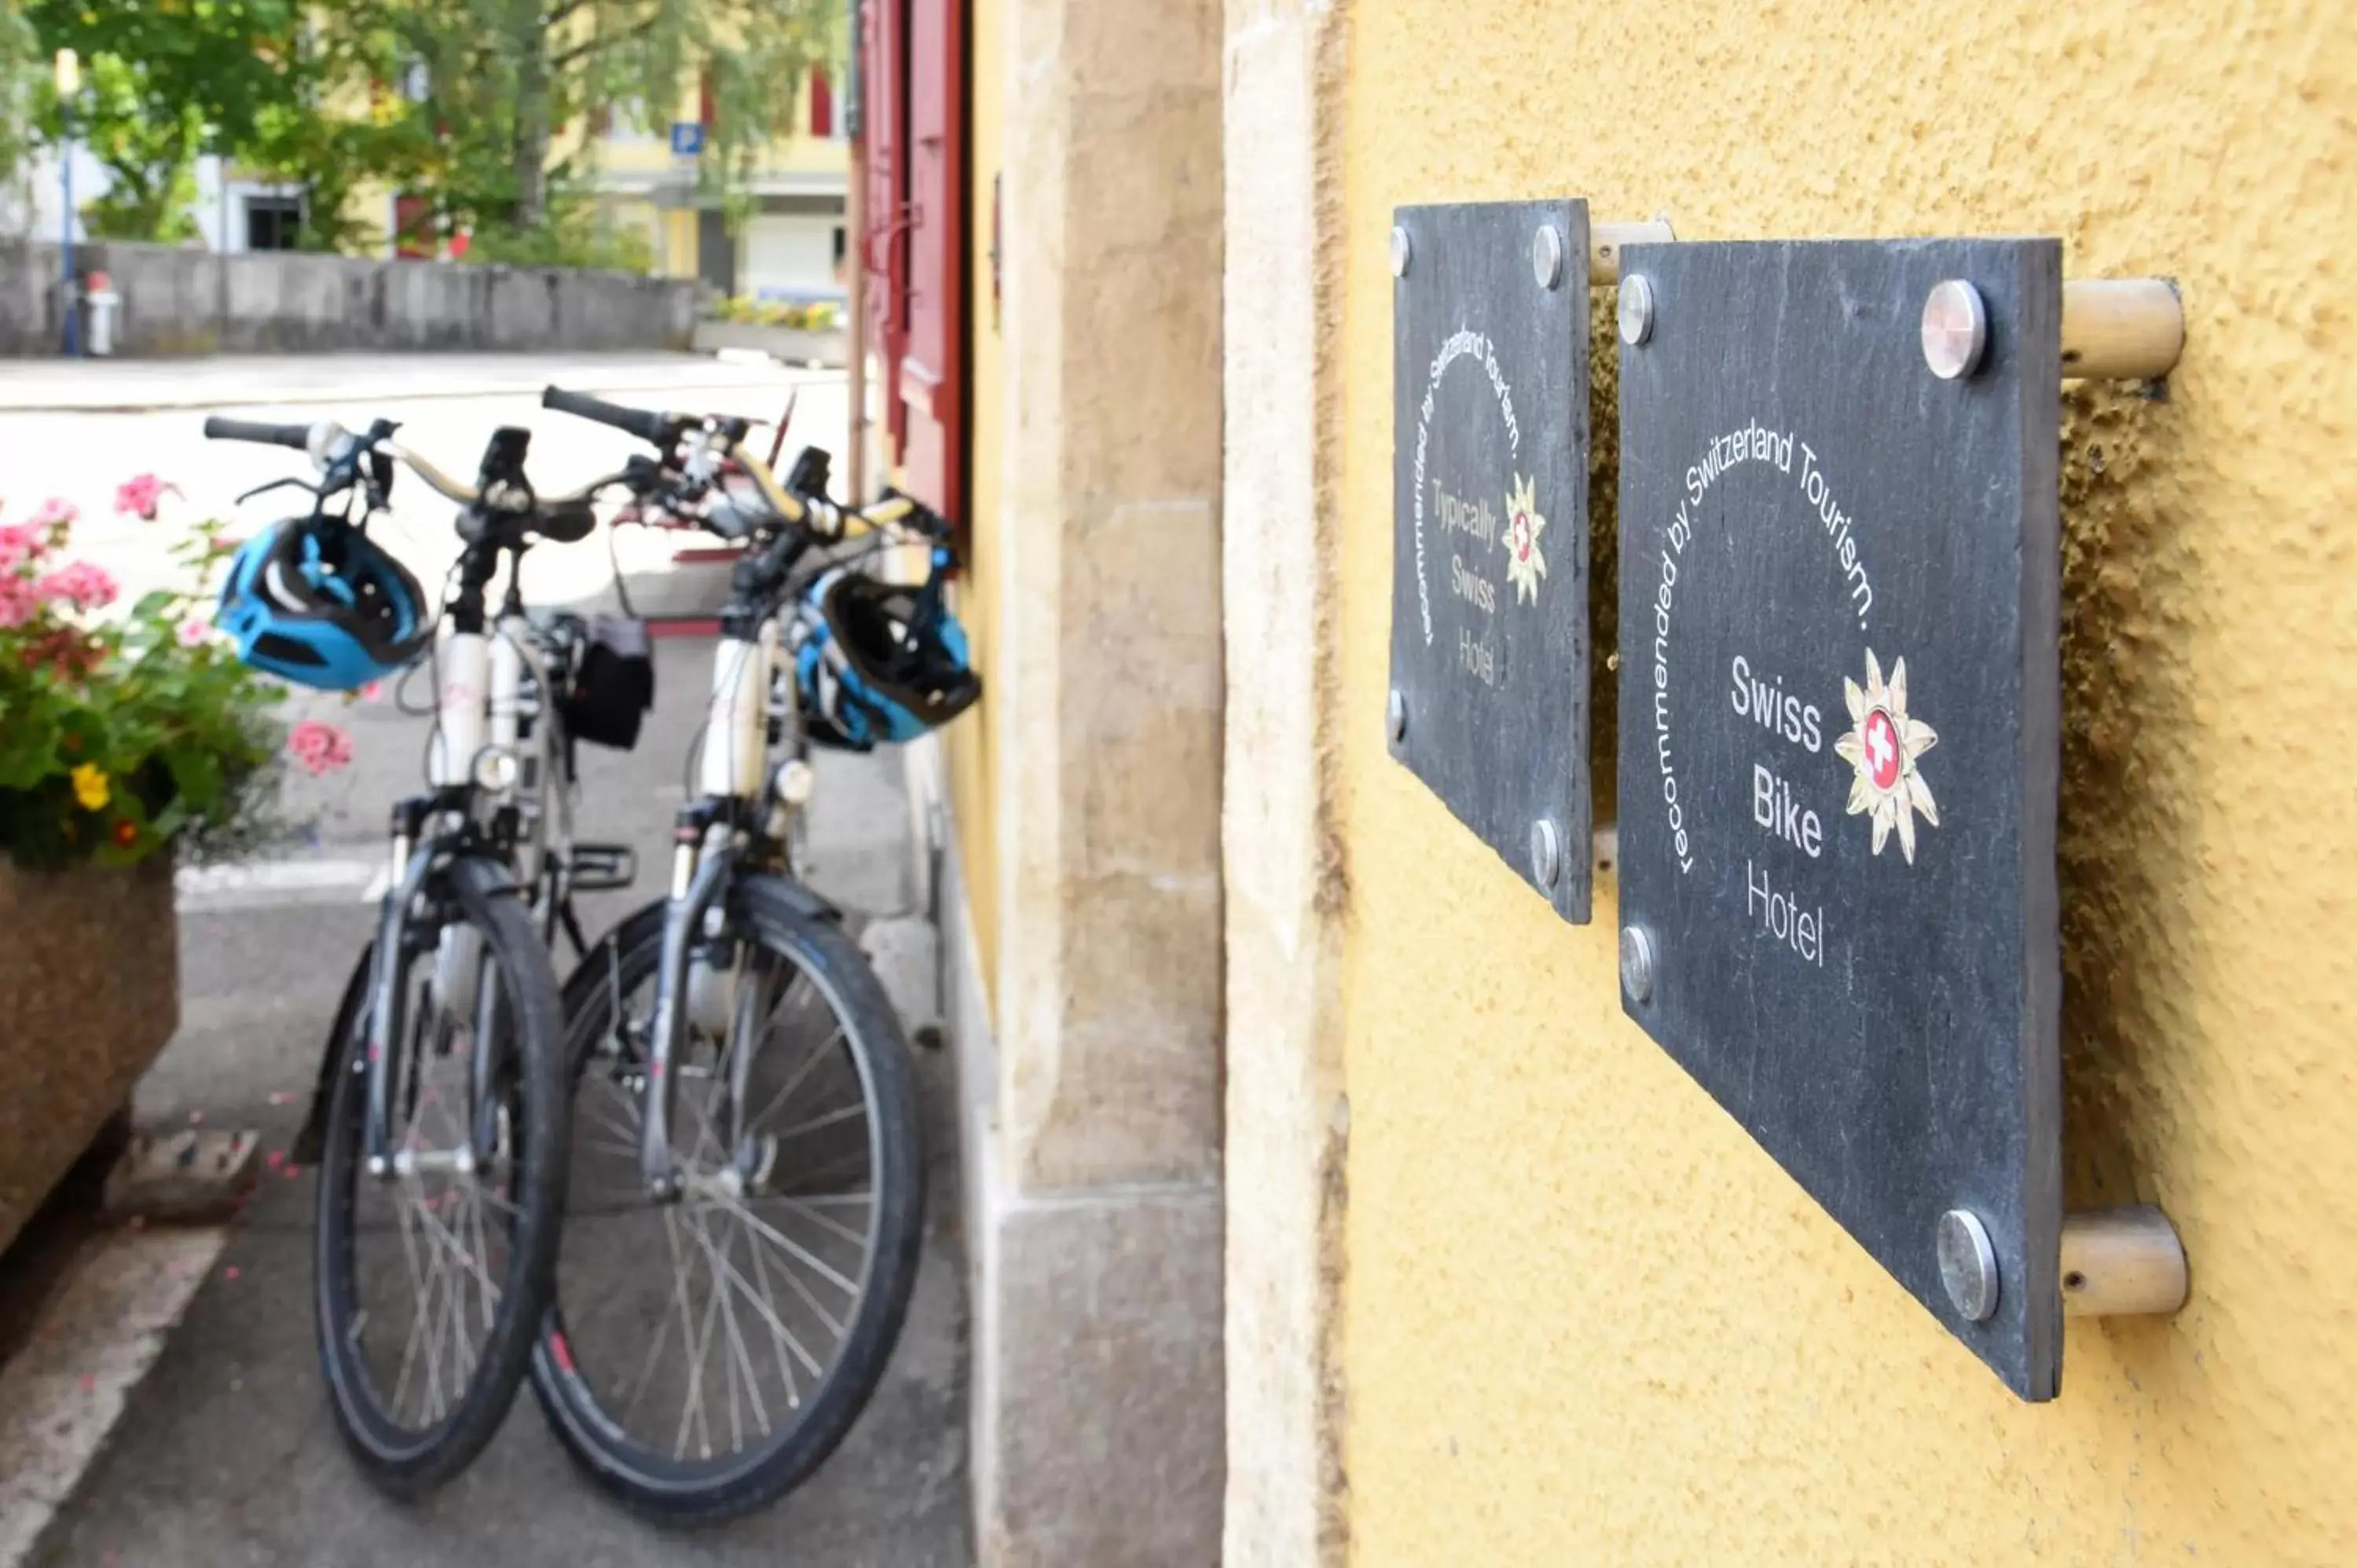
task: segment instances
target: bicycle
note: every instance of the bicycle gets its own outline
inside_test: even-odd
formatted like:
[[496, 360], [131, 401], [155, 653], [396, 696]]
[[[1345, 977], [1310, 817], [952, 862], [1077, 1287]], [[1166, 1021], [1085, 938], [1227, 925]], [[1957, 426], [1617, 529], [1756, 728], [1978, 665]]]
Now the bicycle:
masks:
[[[638, 435], [662, 455], [630, 482], [640, 510], [686, 518], [746, 548], [733, 569], [697, 758], [698, 794], [677, 812], [668, 896], [630, 915], [593, 948], [565, 984], [565, 1007], [576, 1087], [574, 1186], [555, 1294], [533, 1357], [533, 1389], [558, 1438], [595, 1484], [641, 1513], [668, 1521], [708, 1521], [746, 1513], [782, 1496], [824, 1462], [872, 1394], [904, 1320], [921, 1240], [923, 1173], [911, 1057], [894, 1009], [836, 908], [800, 881], [801, 823], [815, 781], [808, 756], [816, 722], [797, 701], [832, 652], [811, 588], [895, 539], [931, 547], [933, 604], [950, 558], [942, 521], [905, 496], [849, 510], [825, 499], [825, 455], [807, 448], [784, 483], [741, 446], [750, 422], [639, 411], [550, 388], [543, 403]], [[617, 1270], [617, 1261], [653, 1256], [671, 1267]]]
[[[314, 496], [310, 517], [279, 525], [268, 565], [252, 575], [253, 620], [292, 615], [282, 627], [251, 632], [241, 653], [296, 675], [328, 660], [303, 646], [304, 618], [287, 605], [340, 603], [404, 634], [382, 657], [396, 668], [430, 650], [437, 693], [425, 792], [393, 809], [388, 878], [376, 929], [344, 989], [296, 1159], [317, 1165], [314, 1313], [322, 1368], [339, 1432], [371, 1481], [394, 1496], [414, 1497], [461, 1471], [491, 1439], [521, 1385], [554, 1283], [571, 1136], [563, 1004], [548, 942], [570, 918], [578, 850], [562, 822], [554, 853], [542, 853], [543, 797], [565, 756], [550, 705], [546, 651], [562, 650], [563, 628], [532, 628], [513, 579], [495, 620], [486, 596], [503, 557], [517, 564], [535, 541], [576, 542], [595, 526], [588, 500], [609, 478], [568, 496], [536, 497], [522, 471], [530, 433], [504, 427], [490, 438], [475, 486], [459, 483], [393, 439], [395, 423], [380, 419], [358, 435], [331, 424], [274, 425], [213, 417], [205, 435], [304, 450], [320, 478], [274, 480], [240, 499], [292, 486]], [[386, 508], [396, 462], [460, 507], [457, 588], [435, 618], [392, 603], [415, 584], [395, 567], [396, 589], [339, 580], [333, 557], [374, 550], [357, 531]], [[535, 931], [522, 889], [538, 889], [547, 929]], [[393, 1236], [399, 1254], [378, 1260], [369, 1247]]]

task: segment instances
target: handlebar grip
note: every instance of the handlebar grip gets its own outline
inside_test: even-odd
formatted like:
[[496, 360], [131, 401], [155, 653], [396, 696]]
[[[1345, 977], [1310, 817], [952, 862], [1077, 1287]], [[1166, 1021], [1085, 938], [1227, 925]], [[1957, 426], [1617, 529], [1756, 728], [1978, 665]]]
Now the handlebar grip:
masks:
[[542, 406], [613, 426], [653, 445], [662, 445], [670, 423], [666, 416], [659, 413], [615, 404], [584, 393], [571, 392], [553, 385], [544, 389]]
[[303, 424], [274, 424], [210, 416], [204, 422], [203, 434], [208, 439], [225, 439], [281, 446], [300, 451], [307, 450], [310, 425]]

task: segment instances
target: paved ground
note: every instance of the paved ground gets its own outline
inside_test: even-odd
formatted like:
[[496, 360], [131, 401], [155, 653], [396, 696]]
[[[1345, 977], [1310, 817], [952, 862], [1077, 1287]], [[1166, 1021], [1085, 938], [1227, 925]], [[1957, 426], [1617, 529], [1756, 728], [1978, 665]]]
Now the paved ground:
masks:
[[[269, 1176], [94, 1466], [33, 1552], [40, 1564], [271, 1565], [755, 1563], [927, 1568], [968, 1563], [964, 1474], [965, 1314], [957, 1247], [949, 1063], [921, 1052], [932, 1185], [925, 1259], [909, 1322], [883, 1387], [842, 1450], [804, 1488], [768, 1513], [724, 1530], [681, 1536], [642, 1528], [580, 1484], [526, 1396], [476, 1469], [425, 1505], [386, 1503], [360, 1480], [335, 1438], [318, 1380], [307, 1300], [310, 1178]], [[283, 852], [306, 873], [265, 872], [238, 886], [216, 881], [183, 895], [183, 1027], [138, 1094], [143, 1118], [260, 1127], [269, 1149], [291, 1139], [324, 1028], [370, 919], [361, 897], [389, 801], [414, 787], [424, 725], [386, 703], [320, 709], [354, 732], [355, 768], [289, 800], [312, 831]], [[154, 467], [210, 506], [239, 482], [271, 471], [277, 453], [194, 441], [194, 414], [0, 414], [12, 499], [60, 493], [102, 509], [121, 472]], [[699, 709], [709, 645], [680, 639], [659, 644], [658, 709], [638, 750], [624, 757], [586, 748], [582, 836], [631, 841], [655, 867]], [[888, 916], [907, 907], [907, 812], [896, 761], [845, 758], [823, 769], [813, 837], [818, 883], [853, 908]], [[544, 431], [551, 484], [619, 448], [594, 427], [541, 413], [528, 398], [497, 395], [403, 401], [391, 413], [415, 418], [419, 442], [454, 458], [490, 424], [511, 418]], [[594, 542], [535, 564], [534, 595], [592, 601], [606, 591], [610, 567]], [[671, 404], [774, 408], [790, 377], [718, 388], [686, 384], [702, 371], [678, 366]], [[840, 379], [801, 377], [809, 439], [842, 426]], [[149, 553], [135, 528], [109, 528], [97, 553], [129, 577]], [[635, 577], [689, 597], [709, 591], [663, 574], [667, 547], [623, 558]], [[405, 514], [411, 547], [429, 560], [446, 508]], [[592, 929], [657, 889], [650, 871], [637, 894], [607, 896]]]

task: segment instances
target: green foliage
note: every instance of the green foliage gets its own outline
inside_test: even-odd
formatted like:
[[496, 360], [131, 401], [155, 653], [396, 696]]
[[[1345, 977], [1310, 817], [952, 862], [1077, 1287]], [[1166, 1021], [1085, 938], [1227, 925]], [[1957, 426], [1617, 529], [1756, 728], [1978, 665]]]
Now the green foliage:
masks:
[[528, 230], [497, 227], [477, 231], [465, 260], [471, 263], [616, 271], [644, 275], [653, 269], [653, 251], [643, 231], [601, 224], [595, 200], [566, 188], [551, 195], [547, 217], [538, 228]]
[[346, 0], [322, 12], [328, 32], [353, 39], [397, 40], [396, 53], [423, 67], [429, 91], [405, 113], [434, 141], [440, 156], [430, 184], [444, 223], [474, 231], [479, 244], [501, 260], [546, 255], [574, 265], [596, 232], [580, 216], [593, 140], [581, 156], [557, 158], [551, 152], [560, 127], [597, 116], [643, 113], [651, 131], [664, 128], [706, 72], [716, 111], [703, 166], [708, 189], [724, 196], [742, 186], [764, 144], [790, 131], [809, 70], [843, 53], [844, 0]]
[[814, 331], [829, 331], [840, 325], [841, 306], [833, 301], [815, 301], [806, 304], [759, 300], [750, 296], [738, 296], [720, 302], [716, 312], [719, 318], [733, 323]]
[[102, 572], [61, 559], [70, 544], [71, 509], [54, 502], [27, 523], [0, 529], [0, 855], [29, 867], [136, 862], [174, 843], [194, 858], [234, 851], [264, 832], [275, 789], [282, 735], [272, 711], [282, 693], [246, 667], [196, 618], [210, 598], [207, 580], [224, 550], [219, 523], [203, 523], [168, 548], [188, 579], [187, 588], [148, 594], [122, 619], [97, 618], [114, 591]]
[[37, 139], [32, 120], [32, 84], [37, 79], [40, 60], [39, 43], [33, 28], [14, 0], [0, 0], [0, 188], [19, 188], [28, 156]]
[[113, 188], [85, 209], [86, 221], [100, 237], [178, 242], [198, 232], [188, 209], [194, 197], [194, 161], [207, 150], [236, 151], [253, 145], [264, 118], [310, 102], [317, 83], [303, 70], [302, 8], [297, 0], [23, 0], [23, 16], [32, 26], [42, 58], [70, 47], [81, 56], [86, 84], [78, 102], [60, 106], [52, 83], [44, 79], [35, 95], [43, 138], [54, 143], [69, 134], [85, 144], [108, 170]]

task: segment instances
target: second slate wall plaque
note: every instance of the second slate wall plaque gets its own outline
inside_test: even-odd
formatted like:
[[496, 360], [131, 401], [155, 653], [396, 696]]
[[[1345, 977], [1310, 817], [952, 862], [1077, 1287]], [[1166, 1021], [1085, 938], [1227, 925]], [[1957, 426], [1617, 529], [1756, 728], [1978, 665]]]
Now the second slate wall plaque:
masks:
[[[1690, 244], [1631, 248], [1621, 286], [1620, 833], [1624, 1007], [1896, 1278], [2023, 1398], [2053, 1397], [2061, 1354], [2059, 1011], [2055, 823], [2058, 765], [2060, 245], [2031, 240]], [[1925, 311], [1935, 292], [1959, 307], [1945, 320], [1972, 370], [1943, 380], [1927, 363]]]
[[1399, 208], [1394, 214], [1394, 542], [1389, 722], [1393, 753], [1568, 921], [1589, 918], [1592, 834], [1588, 757], [1587, 497], [1587, 209], [1582, 200]]

